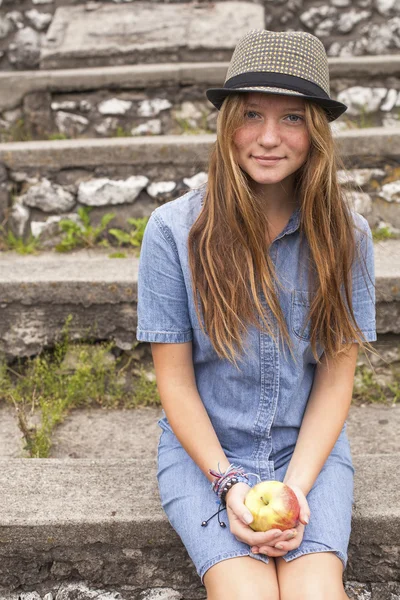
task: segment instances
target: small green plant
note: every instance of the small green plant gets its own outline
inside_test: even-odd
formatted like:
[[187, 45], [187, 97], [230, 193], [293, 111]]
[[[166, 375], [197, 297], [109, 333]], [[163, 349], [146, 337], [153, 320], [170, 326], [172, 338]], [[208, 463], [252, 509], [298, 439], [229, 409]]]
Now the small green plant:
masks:
[[359, 127], [362, 128], [367, 128], [374, 127], [375, 124], [373, 116], [369, 112], [368, 113], [365, 105], [364, 104], [361, 108], [359, 118]]
[[[35, 357], [20, 362], [12, 367], [0, 362], [0, 399], [14, 406], [25, 442], [24, 449], [30, 457], [37, 458], [47, 457], [51, 449], [51, 438], [55, 427], [64, 420], [70, 411], [82, 407], [97, 406], [105, 408], [131, 408], [141, 405], [159, 405], [160, 403], [155, 382], [152, 375], [145, 371], [143, 367], [130, 369], [133, 358], [126, 361], [126, 356], [115, 357], [112, 351], [114, 346], [113, 342], [107, 342], [92, 344], [87, 341], [72, 344], [69, 333], [72, 317], [68, 317], [59, 340], [52, 351], [48, 350]], [[36, 424], [29, 423], [33, 416]]]
[[119, 125], [118, 125], [115, 131], [114, 136], [117, 137], [130, 137], [133, 135], [123, 127]]
[[386, 375], [385, 380], [388, 382], [383, 385], [378, 379], [378, 375], [366, 365], [361, 365], [356, 367], [353, 390], [353, 403], [357, 404], [362, 403], [372, 403], [393, 404], [399, 402], [400, 398], [400, 372], [394, 365], [390, 365], [388, 369], [385, 369]]
[[393, 404], [397, 404], [400, 403], [400, 371], [395, 369], [392, 365], [391, 369], [393, 377], [393, 381], [392, 383], [388, 383], [388, 388], [393, 395], [392, 402]]
[[142, 366], [138, 371], [138, 375], [135, 380], [134, 389], [134, 393], [131, 398], [126, 404], [126, 408], [133, 408], [137, 406], [152, 406], [160, 404], [160, 400], [158, 394], [157, 386], [155, 378], [149, 379], [148, 375]]
[[119, 246], [126, 245], [132, 246], [135, 248], [139, 248], [142, 242], [145, 229], [148, 221], [148, 217], [143, 217], [139, 218], [131, 218], [127, 219], [128, 224], [132, 226], [132, 229], [128, 232], [118, 229], [113, 228], [109, 230], [110, 235], [114, 236], [118, 242]]
[[175, 114], [174, 118], [175, 122], [179, 125], [183, 134], [194, 134], [214, 133], [209, 127], [207, 121], [209, 114], [206, 109], [200, 107], [201, 116], [199, 119], [199, 126], [193, 125], [193, 121], [189, 119], [180, 117]]
[[125, 258], [127, 257], [126, 253], [118, 251], [108, 254], [109, 258]]
[[108, 241], [102, 237], [110, 221], [115, 217], [115, 213], [108, 213], [103, 216], [99, 225], [95, 228], [90, 221], [90, 215], [91, 207], [79, 207], [77, 212], [81, 222], [81, 224], [69, 219], [64, 219], [60, 221], [59, 226], [62, 232], [65, 234], [60, 243], [56, 245], [55, 249], [59, 252], [66, 252], [78, 248], [91, 248], [98, 244], [104, 246], [108, 246]]
[[377, 242], [379, 241], [383, 241], [389, 239], [393, 239], [397, 237], [396, 235], [390, 232], [389, 228], [385, 226], [385, 227], [371, 229], [373, 240]]
[[2, 226], [0, 226], [0, 251], [14, 251], [20, 254], [24, 255], [37, 253], [40, 248], [40, 241], [31, 234], [29, 236], [27, 239], [14, 235], [11, 230], [7, 230]]
[[201, 128], [197, 127], [193, 127], [193, 125], [186, 119], [178, 117], [175, 117], [175, 120], [180, 127], [182, 131], [183, 134], [189, 134], [194, 135], [204, 133], [204, 132]]
[[68, 139], [68, 136], [65, 134], [61, 132], [57, 132], [57, 133], [50, 134], [48, 137], [49, 140], [63, 140]]
[[33, 138], [32, 133], [23, 118], [19, 118], [14, 124], [12, 124], [8, 132], [9, 140], [10, 142], [14, 142], [31, 141]]

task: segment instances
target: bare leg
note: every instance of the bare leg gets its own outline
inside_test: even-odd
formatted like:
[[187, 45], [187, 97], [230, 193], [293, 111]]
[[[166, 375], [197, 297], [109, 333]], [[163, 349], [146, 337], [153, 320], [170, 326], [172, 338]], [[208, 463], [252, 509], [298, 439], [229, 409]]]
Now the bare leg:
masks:
[[280, 600], [275, 561], [271, 557], [268, 564], [247, 556], [227, 559], [219, 562], [209, 569], [204, 576], [204, 584], [207, 590], [207, 600], [258, 600]]
[[301, 556], [291, 561], [286, 562], [283, 557], [275, 558], [280, 594], [280, 600], [313, 600], [320, 598], [326, 600], [346, 600], [348, 597], [344, 589], [342, 577], [343, 571], [343, 565], [339, 558], [332, 552], [317, 552]]

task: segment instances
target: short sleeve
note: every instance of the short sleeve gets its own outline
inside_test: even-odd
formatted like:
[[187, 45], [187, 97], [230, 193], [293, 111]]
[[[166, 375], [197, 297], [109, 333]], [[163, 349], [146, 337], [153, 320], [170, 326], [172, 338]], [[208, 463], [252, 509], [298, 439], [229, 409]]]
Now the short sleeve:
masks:
[[175, 241], [170, 230], [155, 210], [150, 217], [144, 233], [139, 260], [138, 287], [138, 323], [136, 333], [137, 340], [142, 341], [166, 343], [180, 343], [191, 341], [193, 336], [189, 315], [187, 291]]
[[376, 327], [375, 285], [374, 248], [372, 234], [369, 225], [365, 218], [357, 214], [360, 224], [356, 229], [356, 253], [352, 268], [352, 301], [354, 314], [357, 324], [364, 336], [366, 341], [377, 341]]

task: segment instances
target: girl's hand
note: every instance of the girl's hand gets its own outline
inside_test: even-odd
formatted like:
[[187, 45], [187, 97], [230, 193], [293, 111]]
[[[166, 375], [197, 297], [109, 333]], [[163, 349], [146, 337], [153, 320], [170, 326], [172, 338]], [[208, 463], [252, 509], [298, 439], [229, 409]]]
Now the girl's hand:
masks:
[[231, 532], [238, 540], [247, 544], [253, 548], [271, 548], [278, 553], [270, 556], [281, 556], [286, 553], [273, 548], [274, 544], [282, 537], [283, 532], [277, 529], [273, 529], [266, 532], [254, 532], [246, 521], [246, 515], [249, 519], [250, 523], [253, 518], [250, 512], [244, 504], [244, 500], [248, 492], [251, 488], [246, 484], [241, 482], [236, 484], [230, 489], [225, 498], [228, 518]]
[[[251, 549], [253, 553], [261, 553], [273, 557], [279, 557], [285, 555], [286, 553], [299, 547], [303, 538], [305, 526], [310, 517], [310, 511], [308, 503], [301, 489], [295, 485], [289, 485], [296, 495], [300, 506], [300, 518], [297, 527], [281, 532], [279, 536], [275, 539], [274, 539], [272, 544], [262, 544], [258, 545], [254, 544]], [[280, 548], [276, 546], [282, 546]]]

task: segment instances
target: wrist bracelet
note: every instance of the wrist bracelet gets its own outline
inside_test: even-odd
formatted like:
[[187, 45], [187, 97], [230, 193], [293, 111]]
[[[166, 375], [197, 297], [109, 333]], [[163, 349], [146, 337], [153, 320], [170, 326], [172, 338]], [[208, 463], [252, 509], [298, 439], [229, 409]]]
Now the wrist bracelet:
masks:
[[208, 472], [215, 477], [215, 478], [211, 485], [212, 490], [217, 494], [218, 498], [217, 502], [219, 505], [218, 511], [209, 518], [201, 523], [201, 527], [206, 527], [210, 520], [217, 515], [219, 524], [222, 528], [226, 528], [226, 524], [220, 520], [220, 512], [226, 508], [225, 501], [226, 495], [231, 487], [237, 483], [243, 482], [249, 485], [249, 475], [253, 475], [261, 480], [260, 476], [254, 473], [245, 473], [242, 467], [233, 465], [231, 464], [225, 472], [221, 472], [220, 467], [218, 462], [218, 472], [211, 469]]
[[241, 466], [237, 466], [232, 464], [227, 468], [225, 472], [221, 472], [218, 462], [218, 467], [219, 471], [209, 470], [209, 473], [215, 477], [215, 478], [211, 485], [212, 489], [217, 495], [220, 501], [223, 502], [227, 493], [232, 486], [237, 483], [242, 482], [248, 483], [249, 479], [244, 470]]
[[236, 475], [230, 477], [226, 479], [224, 485], [220, 494], [220, 501], [225, 504], [225, 499], [228, 492], [234, 485], [241, 482], [248, 483], [248, 477], [246, 476]]

